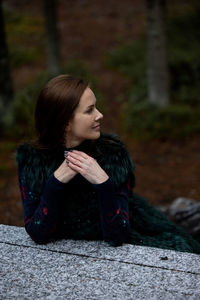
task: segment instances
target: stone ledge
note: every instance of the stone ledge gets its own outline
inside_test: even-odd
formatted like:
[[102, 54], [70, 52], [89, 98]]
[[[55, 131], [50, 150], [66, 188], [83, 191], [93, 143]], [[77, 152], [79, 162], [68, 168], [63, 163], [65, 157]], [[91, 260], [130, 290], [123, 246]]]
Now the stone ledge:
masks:
[[0, 225], [0, 250], [1, 261], [0, 274], [1, 278], [0, 285], [0, 299], [171, 299], [200, 299], [200, 256], [195, 254], [185, 253], [161, 249], [137, 246], [126, 244], [118, 248], [111, 247], [102, 241], [85, 241], [63, 240], [45, 245], [36, 245], [28, 236], [25, 232], [24, 228], [4, 225]]

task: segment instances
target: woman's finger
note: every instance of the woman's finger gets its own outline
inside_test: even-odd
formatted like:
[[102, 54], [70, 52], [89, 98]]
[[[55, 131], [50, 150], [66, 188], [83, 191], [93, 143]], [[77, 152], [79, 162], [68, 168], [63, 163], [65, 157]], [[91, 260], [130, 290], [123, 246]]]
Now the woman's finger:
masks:
[[82, 166], [83, 162], [84, 161], [79, 160], [81, 159], [76, 157], [75, 159], [75, 156], [71, 156], [71, 155], [67, 157], [68, 160], [74, 164], [80, 167]]
[[79, 166], [76, 165], [69, 161], [68, 164], [69, 167], [73, 170], [81, 174], [82, 170]]
[[67, 159], [71, 159], [70, 158], [74, 159], [78, 162], [79, 161], [81, 163], [83, 163], [87, 160], [82, 157], [76, 154], [71, 154], [67, 156]]
[[86, 162], [88, 158], [91, 158], [89, 156], [85, 155], [83, 155], [75, 153], [70, 152], [67, 157], [67, 158], [70, 157], [74, 158], [78, 160], [83, 163], [85, 163]]
[[75, 150], [72, 151], [74, 152], [70, 152], [76, 154], [86, 159], [88, 159], [90, 156], [85, 153], [81, 151]]

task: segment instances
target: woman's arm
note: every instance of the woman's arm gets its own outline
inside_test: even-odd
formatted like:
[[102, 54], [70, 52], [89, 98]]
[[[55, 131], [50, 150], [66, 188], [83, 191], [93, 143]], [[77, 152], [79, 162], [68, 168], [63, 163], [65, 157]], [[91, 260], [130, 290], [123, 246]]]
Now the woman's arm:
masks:
[[53, 237], [56, 227], [57, 219], [59, 215], [60, 207], [64, 188], [65, 184], [56, 179], [54, 175], [52, 174], [47, 181], [42, 195], [38, 195], [32, 191], [27, 183], [24, 174], [23, 169], [20, 165], [18, 169], [19, 177], [19, 185], [23, 204], [24, 216], [24, 222], [25, 228], [27, 232], [34, 241], [39, 244], [43, 244], [49, 242]]
[[100, 166], [95, 159], [89, 156], [85, 153], [80, 151], [73, 151], [68, 154], [67, 158], [69, 161], [69, 167], [78, 172], [84, 177], [91, 183], [92, 183], [97, 192], [99, 197], [99, 201], [102, 227], [103, 235], [104, 240], [110, 243], [111, 245], [116, 246], [122, 245], [122, 244], [126, 239], [129, 229], [128, 199], [129, 194], [130, 190], [128, 182], [124, 184], [116, 191], [111, 180], [107, 174]]
[[120, 246], [125, 241], [130, 228], [129, 219], [128, 202], [128, 198], [131, 191], [128, 181], [125, 183], [116, 191], [112, 182], [110, 178], [107, 181], [101, 184], [95, 184], [93, 185], [98, 194], [100, 211], [101, 221], [103, 236], [104, 240], [113, 246]]

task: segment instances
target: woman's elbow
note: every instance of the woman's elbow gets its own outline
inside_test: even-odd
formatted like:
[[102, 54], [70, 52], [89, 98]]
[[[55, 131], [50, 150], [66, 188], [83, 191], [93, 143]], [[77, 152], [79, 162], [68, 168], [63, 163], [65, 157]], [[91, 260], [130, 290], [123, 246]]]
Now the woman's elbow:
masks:
[[117, 247], [122, 246], [127, 240], [128, 235], [129, 231], [129, 227], [123, 228], [125, 227], [119, 227], [119, 228], [116, 232], [112, 232], [112, 234], [108, 237], [105, 239], [104, 239], [110, 246]]
[[40, 233], [42, 232], [37, 232], [33, 231], [30, 227], [25, 225], [25, 229], [27, 233], [30, 237], [35, 243], [40, 245], [44, 244], [48, 244], [46, 243], [50, 242], [51, 237], [50, 237], [45, 234]]

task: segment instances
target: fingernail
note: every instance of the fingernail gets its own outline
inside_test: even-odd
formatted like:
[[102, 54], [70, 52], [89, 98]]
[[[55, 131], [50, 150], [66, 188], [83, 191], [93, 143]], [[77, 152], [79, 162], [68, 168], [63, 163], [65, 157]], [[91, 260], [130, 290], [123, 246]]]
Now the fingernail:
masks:
[[68, 155], [68, 151], [65, 150], [64, 153], [64, 157], [67, 157]]
[[68, 162], [70, 161], [66, 160], [67, 165], [70, 163]]

